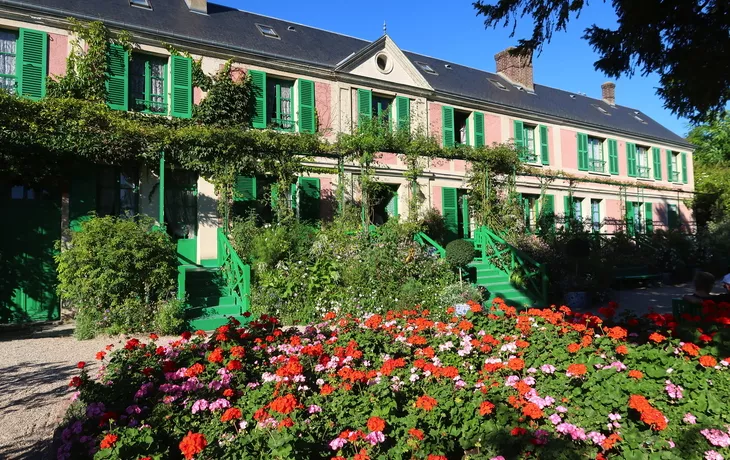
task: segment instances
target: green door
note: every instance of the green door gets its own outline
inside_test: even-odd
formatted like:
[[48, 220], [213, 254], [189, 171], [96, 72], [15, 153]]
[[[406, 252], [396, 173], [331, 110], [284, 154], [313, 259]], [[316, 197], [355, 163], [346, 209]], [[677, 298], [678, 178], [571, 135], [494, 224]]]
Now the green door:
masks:
[[198, 195], [197, 183], [198, 175], [194, 172], [178, 170], [165, 170], [165, 185], [164, 214], [167, 231], [177, 243], [179, 263], [188, 265], [197, 263], [197, 249]]
[[59, 302], [56, 293], [57, 278], [54, 257], [56, 241], [60, 239], [61, 220], [60, 205], [60, 195], [58, 190], [5, 185], [1, 187], [0, 210], [6, 222], [0, 244], [0, 323], [16, 323], [38, 321], [58, 320], [60, 316]]

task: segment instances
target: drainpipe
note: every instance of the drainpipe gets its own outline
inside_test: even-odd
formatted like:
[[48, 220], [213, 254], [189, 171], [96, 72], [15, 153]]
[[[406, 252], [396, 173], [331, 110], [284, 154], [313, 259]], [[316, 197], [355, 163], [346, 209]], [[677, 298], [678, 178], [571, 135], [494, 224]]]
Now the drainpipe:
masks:
[[165, 214], [164, 208], [165, 192], [165, 160], [164, 151], [160, 153], [160, 158], [159, 169], [160, 167], [159, 180], [159, 224], [161, 228], [165, 227], [164, 213]]

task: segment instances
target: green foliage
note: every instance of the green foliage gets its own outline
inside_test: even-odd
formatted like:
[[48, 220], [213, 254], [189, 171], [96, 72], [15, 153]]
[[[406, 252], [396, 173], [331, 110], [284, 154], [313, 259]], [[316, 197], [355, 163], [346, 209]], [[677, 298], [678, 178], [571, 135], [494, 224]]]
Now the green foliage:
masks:
[[[638, 1], [614, 1], [613, 5], [618, 19], [615, 28], [604, 28], [594, 24], [585, 30], [584, 37], [600, 56], [593, 66], [610, 77], [631, 76], [638, 70], [643, 74], [659, 74], [660, 83], [657, 93], [665, 102], [665, 106], [674, 113], [697, 122], [724, 113], [730, 97], [730, 75], [724, 65], [708, 65], [724, 59], [718, 57], [718, 51], [730, 48], [730, 23], [726, 20], [727, 6], [725, 0], [676, 0], [669, 3], [656, 4]], [[528, 17], [532, 23], [532, 37], [519, 40], [518, 53], [531, 55], [534, 49], [540, 50], [545, 42], [550, 42], [553, 32], [566, 30], [570, 20], [578, 17], [583, 10], [589, 6], [589, 2], [582, 0], [502, 0], [495, 2], [479, 0], [473, 4], [479, 15], [484, 15], [486, 28], [513, 24], [512, 35], [514, 35], [519, 17]], [[698, 76], [697, 68], [704, 68]]]
[[708, 122], [694, 127], [688, 135], [688, 140], [697, 147], [693, 154], [695, 186], [697, 194], [694, 199], [693, 205], [695, 217], [699, 227], [704, 227], [710, 220], [720, 221], [730, 214], [730, 117], [727, 112], [723, 117], [719, 117]]
[[445, 248], [446, 252], [446, 261], [454, 267], [459, 268], [463, 268], [473, 261], [475, 254], [474, 244], [470, 241], [460, 239], [449, 242]]
[[448, 233], [443, 216], [439, 211], [433, 208], [429, 208], [423, 215], [420, 220], [424, 232], [436, 242], [442, 245], [445, 243]]
[[172, 326], [174, 307], [158, 304], [171, 298], [175, 291], [176, 268], [176, 248], [166, 233], [152, 229], [153, 221], [147, 217], [136, 220], [111, 217], [92, 217], [84, 222], [80, 231], [73, 233], [70, 246], [56, 256], [58, 266], [59, 294], [78, 314], [80, 338], [87, 338], [96, 331], [105, 330], [116, 333], [154, 330], [157, 310], [164, 309], [160, 322], [174, 330], [177, 326]]
[[445, 307], [465, 303], [470, 301], [478, 303], [481, 303], [483, 295], [477, 286], [467, 283], [454, 283], [444, 287], [439, 296], [439, 304]]
[[254, 89], [249, 78], [234, 79], [231, 74], [232, 61], [229, 60], [210, 81], [206, 96], [194, 109], [193, 120], [210, 126], [225, 127], [232, 126], [249, 127], [255, 110], [255, 98]]

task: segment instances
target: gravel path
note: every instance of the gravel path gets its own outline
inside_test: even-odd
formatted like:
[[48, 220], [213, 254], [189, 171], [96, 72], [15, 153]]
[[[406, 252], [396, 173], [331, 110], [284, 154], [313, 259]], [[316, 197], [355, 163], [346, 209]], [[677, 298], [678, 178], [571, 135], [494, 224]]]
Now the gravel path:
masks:
[[106, 337], [83, 341], [72, 338], [73, 325], [61, 325], [30, 331], [0, 331], [0, 459], [56, 459], [52, 449], [53, 432], [62, 420], [68, 406], [72, 392], [67, 385], [70, 379], [79, 372], [76, 366], [79, 361], [85, 361], [91, 375], [95, 375], [99, 364], [94, 358], [96, 353], [109, 343], [118, 344], [127, 340], [123, 337]]

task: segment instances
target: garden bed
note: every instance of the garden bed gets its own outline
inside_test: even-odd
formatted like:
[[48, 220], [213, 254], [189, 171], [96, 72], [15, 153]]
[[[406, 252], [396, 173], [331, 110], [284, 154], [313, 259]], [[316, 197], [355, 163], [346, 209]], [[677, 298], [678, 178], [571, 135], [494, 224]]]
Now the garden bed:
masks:
[[[264, 316], [244, 327], [233, 323], [212, 333], [188, 333], [166, 347], [131, 339], [121, 350], [97, 355], [106, 368], [98, 381], [83, 373], [71, 381], [79, 397], [62, 432], [58, 458], [244, 458], [351, 459], [400, 458], [404, 459], [535, 458], [720, 459], [730, 454], [730, 414], [725, 407], [730, 390], [730, 359], [723, 340], [730, 306], [706, 306], [702, 331], [697, 331], [696, 318], [652, 314], [617, 325], [612, 320], [616, 307], [602, 309], [600, 317], [572, 313], [567, 307], [519, 312], [498, 300], [487, 309], [475, 303], [458, 305], [440, 313], [418, 309], [359, 317], [326, 315], [323, 323], [301, 330], [282, 330], [275, 318]], [[693, 336], [698, 345], [674, 337]]]

